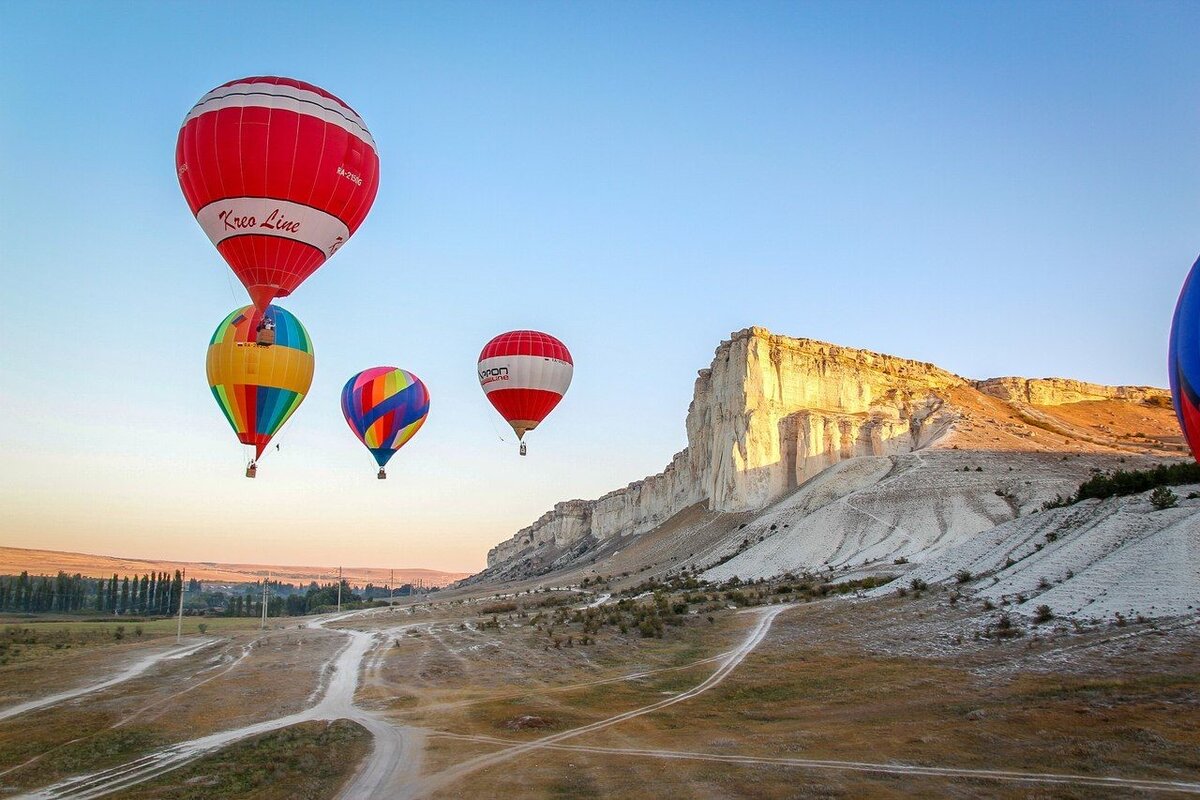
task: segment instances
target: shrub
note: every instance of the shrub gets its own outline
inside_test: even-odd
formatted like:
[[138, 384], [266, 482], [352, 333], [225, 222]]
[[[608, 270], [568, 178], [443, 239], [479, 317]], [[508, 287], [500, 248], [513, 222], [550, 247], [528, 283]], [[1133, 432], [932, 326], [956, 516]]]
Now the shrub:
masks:
[[958, 571], [955, 576], [958, 583], [963, 584], [969, 582], [973, 577], [971, 572], [965, 569]]
[[208, 627], [206, 623], [199, 623], [198, 628], [200, 634], [205, 634]]
[[908, 563], [908, 558], [902, 556], [895, 559], [893, 563], [899, 565]]
[[919, 592], [928, 588], [927, 582], [919, 578], [913, 578], [910, 582], [910, 586], [914, 592]]
[[1111, 474], [1097, 475], [1082, 484], [1076, 497], [1077, 500], [1093, 498], [1101, 499], [1139, 493], [1156, 487], [1200, 482], [1200, 464], [1192, 462], [1167, 465], [1160, 465], [1148, 470], [1134, 471], [1117, 470]]
[[1042, 510], [1051, 510], [1049, 509], [1064, 507], [1076, 502], [1076, 499], [1072, 497], [1064, 497], [1061, 495], [1056, 495], [1056, 497], [1052, 500], [1045, 501], [1041, 506]]
[[1037, 607], [1034, 619], [1035, 623], [1039, 624], [1049, 621], [1055, 617], [1050, 607], [1046, 604], [1042, 604]]
[[1154, 489], [1150, 496], [1150, 502], [1158, 511], [1176, 506], [1178, 502], [1178, 497], [1171, 489], [1161, 486]]

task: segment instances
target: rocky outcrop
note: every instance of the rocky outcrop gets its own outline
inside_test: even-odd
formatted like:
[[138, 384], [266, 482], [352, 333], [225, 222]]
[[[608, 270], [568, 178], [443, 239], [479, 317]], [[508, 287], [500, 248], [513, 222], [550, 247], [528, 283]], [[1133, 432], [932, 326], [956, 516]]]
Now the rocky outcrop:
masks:
[[687, 418], [688, 447], [676, 455], [664, 471], [592, 501], [575, 500], [563, 503], [488, 552], [489, 568], [535, 551], [565, 552], [587, 538], [600, 542], [621, 535], [637, 535], [653, 528], [681, 510], [703, 500], [714, 511], [740, 511], [760, 509], [830, 465], [855, 456], [897, 454], [930, 444], [944, 432], [955, 415], [945, 406], [945, 390], [968, 385], [963, 379], [930, 364], [804, 339], [777, 336], [759, 327], [739, 331], [718, 347], [710, 367], [699, 372]]
[[1159, 388], [1142, 386], [1107, 386], [1067, 379], [1055, 378], [1030, 379], [1017, 377], [999, 377], [975, 382], [973, 386], [983, 393], [1008, 401], [1015, 401], [1038, 406], [1053, 406], [1092, 401], [1113, 400], [1169, 405], [1171, 401], [1170, 392]]
[[1072, 442], [1075, 449], [1121, 449], [1125, 445], [1116, 438], [1091, 438], [1076, 424], [1059, 424], [1037, 409], [1093, 400], [1119, 400], [1161, 407], [1151, 412], [1169, 416], [1169, 393], [1149, 387], [1109, 387], [1063, 379], [999, 378], [974, 382], [927, 363], [817, 341], [774, 335], [761, 327], [739, 330], [717, 348], [711, 365], [698, 373], [686, 422], [688, 444], [663, 471], [594, 500], [564, 502], [489, 552], [487, 574], [540, 574], [616, 537], [638, 535], [652, 530], [682, 510], [699, 503], [714, 512], [760, 511], [829, 467], [852, 458], [898, 456], [939, 443], [957, 448], [1045, 452]]

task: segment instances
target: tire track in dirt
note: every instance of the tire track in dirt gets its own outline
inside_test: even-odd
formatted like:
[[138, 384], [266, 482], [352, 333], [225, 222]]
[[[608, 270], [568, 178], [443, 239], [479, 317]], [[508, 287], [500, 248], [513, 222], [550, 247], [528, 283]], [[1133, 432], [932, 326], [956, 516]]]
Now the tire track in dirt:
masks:
[[719, 667], [701, 683], [672, 697], [576, 728], [529, 742], [513, 746], [501, 751], [471, 758], [406, 788], [406, 792], [398, 797], [412, 797], [427, 796], [475, 771], [493, 766], [532, 751], [572, 738], [594, 732], [693, 698], [720, 684], [765, 637], [776, 616], [787, 608], [786, 606], [771, 606], [754, 612], [759, 619], [745, 640], [722, 660]]
[[[1194, 794], [1200, 794], [1200, 783], [1195, 782], [1094, 776], [1062, 773], [1044, 773], [929, 766], [888, 763], [795, 758], [745, 756], [651, 749], [599, 747], [579, 745], [545, 744], [546, 749], [602, 755], [607, 754], [675, 760], [694, 760], [756, 766], [779, 766], [818, 770], [847, 771], [930, 777], [981, 779], [1028, 784], [1049, 784]], [[450, 734], [430, 734], [437, 737], [502, 745], [517, 745], [521, 742], [493, 737]]]
[[17, 704], [0, 710], [0, 720], [8, 719], [30, 711], [55, 705], [123, 683], [139, 676], [162, 661], [181, 659], [221, 641], [217, 639], [207, 639], [198, 643], [191, 643], [158, 653], [147, 655], [120, 672], [102, 681]]

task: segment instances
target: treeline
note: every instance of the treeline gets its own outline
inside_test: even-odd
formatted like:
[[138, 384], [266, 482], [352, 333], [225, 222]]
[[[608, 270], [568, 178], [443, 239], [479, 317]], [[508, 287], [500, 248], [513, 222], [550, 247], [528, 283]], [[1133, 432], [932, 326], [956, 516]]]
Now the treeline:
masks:
[[[181, 572], [164, 572], [96, 579], [59, 572], [57, 576], [30, 576], [26, 571], [17, 576], [0, 576], [0, 612], [35, 613], [92, 613], [145, 616], [170, 615], [178, 609], [183, 585]], [[193, 578], [188, 581], [184, 608], [187, 615], [254, 617], [262, 615], [263, 584], [247, 584], [244, 592], [204, 591], [201, 583]], [[272, 581], [267, 584], [268, 616], [300, 616], [336, 609], [338, 602], [337, 582], [322, 585], [312, 582], [306, 587]], [[409, 583], [394, 590], [369, 584], [359, 594], [343, 579], [341, 591], [342, 609], [353, 609], [389, 596], [401, 597], [411, 595], [414, 589]]]
[[167, 571], [120, 577], [114, 573], [111, 578], [85, 578], [79, 572], [71, 576], [61, 570], [55, 577], [43, 576], [31, 577], [26, 570], [17, 576], [0, 576], [0, 611], [27, 613], [61, 613], [91, 611], [121, 615], [133, 614], [147, 616], [168, 614], [177, 606], [182, 588], [182, 577], [178, 569], [172, 577]]
[[1043, 504], [1043, 509], [1062, 507], [1088, 499], [1103, 499], [1140, 493], [1159, 487], [1195, 483], [1200, 483], [1200, 463], [1187, 462], [1160, 466], [1145, 470], [1118, 470], [1111, 473], [1096, 474], [1081, 484], [1075, 495], [1067, 497], [1059, 496]]
[[[336, 608], [338, 603], [338, 587], [337, 582], [323, 585], [311, 582], [306, 590], [301, 590], [293, 585], [270, 581], [267, 586], [267, 611], [269, 617], [286, 616], [300, 616], [318, 613]], [[248, 587], [243, 595], [223, 592], [204, 592], [187, 602], [187, 608], [192, 613], [234, 617], [256, 617], [262, 614], [263, 593], [262, 584]], [[341, 602], [343, 609], [359, 608], [364, 601], [364, 596], [355, 593], [346, 581], [342, 581]]]

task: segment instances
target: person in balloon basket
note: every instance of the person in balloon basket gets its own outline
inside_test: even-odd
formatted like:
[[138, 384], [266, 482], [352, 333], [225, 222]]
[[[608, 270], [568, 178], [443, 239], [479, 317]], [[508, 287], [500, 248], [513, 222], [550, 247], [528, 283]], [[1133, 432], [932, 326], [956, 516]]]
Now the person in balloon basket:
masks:
[[276, 340], [275, 333], [275, 322], [269, 317], [264, 315], [256, 327], [256, 343], [260, 346], [270, 346], [274, 344]]

